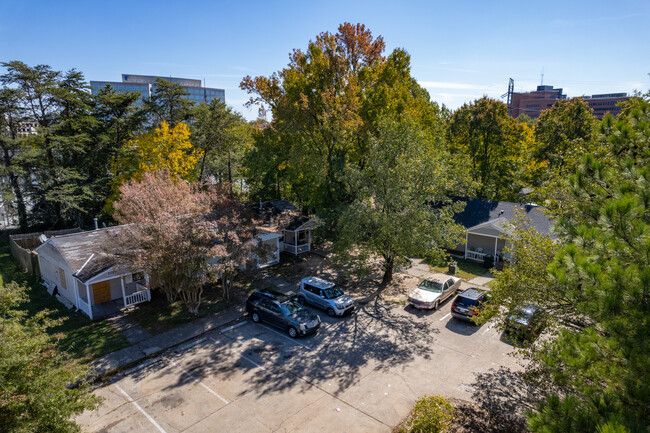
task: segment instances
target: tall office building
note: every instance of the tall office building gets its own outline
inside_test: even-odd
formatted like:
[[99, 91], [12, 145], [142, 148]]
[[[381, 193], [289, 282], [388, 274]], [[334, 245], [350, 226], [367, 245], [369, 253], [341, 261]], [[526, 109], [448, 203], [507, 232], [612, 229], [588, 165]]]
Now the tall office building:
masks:
[[512, 92], [512, 105], [509, 109], [509, 113], [514, 119], [521, 114], [525, 114], [532, 118], [537, 118], [542, 111], [551, 108], [555, 101], [567, 98], [566, 94], [563, 94], [563, 89], [559, 88], [557, 89], [552, 86], [546, 85], [539, 85], [536, 91], [528, 92]]
[[[511, 104], [508, 111], [511, 117], [516, 118], [521, 114], [525, 114], [534, 119], [539, 117], [541, 112], [552, 107], [556, 100], [567, 99], [567, 95], [562, 93], [562, 89], [546, 85], [539, 85], [536, 91], [528, 92], [511, 92]], [[621, 112], [621, 108], [616, 105], [619, 102], [629, 99], [626, 93], [614, 93], [610, 94], [599, 94], [581, 97], [588, 106], [593, 109], [593, 114], [601, 120], [605, 114], [610, 113], [616, 116]]]
[[[143, 98], [149, 97], [156, 91], [156, 76], [122, 74], [122, 82], [98, 81], [90, 81], [91, 89], [93, 94], [97, 94], [99, 90], [107, 85], [111, 86], [118, 92], [140, 92], [142, 97], [138, 100], [138, 104], [142, 103]], [[202, 87], [201, 80], [195, 79], [168, 77], [159, 77], [174, 83], [180, 84], [189, 94], [187, 98], [193, 102], [198, 103], [204, 102], [207, 103], [214, 99], [220, 99], [225, 102], [225, 93], [224, 89]]]

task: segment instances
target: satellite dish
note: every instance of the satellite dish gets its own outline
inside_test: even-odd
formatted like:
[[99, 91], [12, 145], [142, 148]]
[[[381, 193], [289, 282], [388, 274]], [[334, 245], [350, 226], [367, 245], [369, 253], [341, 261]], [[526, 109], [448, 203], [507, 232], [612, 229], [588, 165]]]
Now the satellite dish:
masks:
[[46, 235], [45, 234], [41, 234], [39, 237], [39, 239], [41, 243], [45, 243], [47, 240], [48, 239]]

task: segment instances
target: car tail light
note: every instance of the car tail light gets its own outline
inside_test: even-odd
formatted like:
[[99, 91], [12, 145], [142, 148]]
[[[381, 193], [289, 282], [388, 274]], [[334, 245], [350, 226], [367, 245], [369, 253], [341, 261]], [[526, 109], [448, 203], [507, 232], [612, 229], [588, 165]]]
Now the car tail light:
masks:
[[455, 302], [452, 302], [451, 307], [452, 309], [456, 308]]

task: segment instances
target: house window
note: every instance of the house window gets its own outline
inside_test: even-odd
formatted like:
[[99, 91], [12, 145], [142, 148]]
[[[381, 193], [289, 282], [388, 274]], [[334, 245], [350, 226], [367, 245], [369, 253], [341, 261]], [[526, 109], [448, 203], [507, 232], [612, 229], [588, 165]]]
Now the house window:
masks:
[[63, 269], [59, 268], [60, 286], [61, 287], [67, 290], [66, 278], [65, 277], [65, 272]]

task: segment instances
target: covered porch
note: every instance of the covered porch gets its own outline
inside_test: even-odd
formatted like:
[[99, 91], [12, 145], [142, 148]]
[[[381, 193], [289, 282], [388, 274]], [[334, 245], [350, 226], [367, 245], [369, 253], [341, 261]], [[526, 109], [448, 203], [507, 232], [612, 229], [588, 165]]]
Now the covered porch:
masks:
[[465, 250], [464, 255], [465, 259], [483, 263], [487, 256], [493, 256], [495, 265], [501, 260], [506, 259], [509, 254], [504, 251], [507, 244], [507, 229], [506, 222], [508, 221], [503, 218], [499, 218], [494, 220], [483, 223], [468, 229], [466, 235]]
[[148, 285], [148, 278], [143, 275], [134, 274], [130, 272], [115, 274], [112, 268], [85, 281], [75, 275], [75, 284], [76, 306], [92, 320], [109, 316], [119, 312], [123, 309], [151, 300], [151, 294]]
[[311, 251], [311, 230], [317, 227], [317, 222], [313, 219], [307, 219], [302, 216], [300, 220], [295, 221], [283, 230], [283, 237], [281, 243], [281, 251], [287, 252], [296, 256], [303, 253]]

